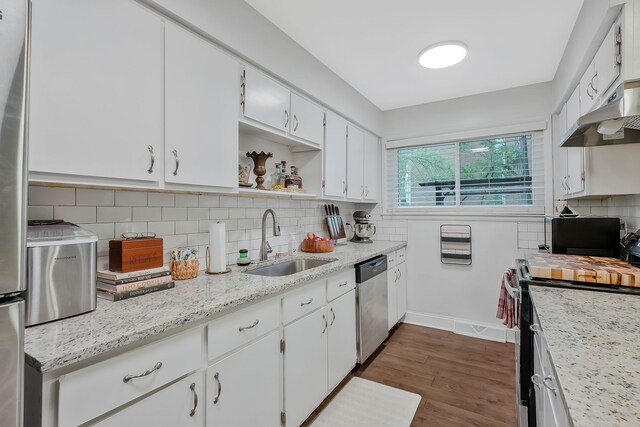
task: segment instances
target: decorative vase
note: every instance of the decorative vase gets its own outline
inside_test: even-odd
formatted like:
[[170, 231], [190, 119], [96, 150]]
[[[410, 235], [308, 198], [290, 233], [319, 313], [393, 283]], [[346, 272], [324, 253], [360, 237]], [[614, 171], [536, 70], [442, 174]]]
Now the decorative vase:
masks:
[[257, 185], [255, 189], [265, 190], [267, 189], [263, 186], [264, 180], [263, 176], [266, 174], [266, 169], [265, 165], [267, 159], [273, 157], [273, 153], [268, 153], [262, 152], [258, 153], [254, 151], [250, 153], [247, 151], [246, 156], [252, 159], [254, 163], [253, 171], [256, 176], [255, 180]]

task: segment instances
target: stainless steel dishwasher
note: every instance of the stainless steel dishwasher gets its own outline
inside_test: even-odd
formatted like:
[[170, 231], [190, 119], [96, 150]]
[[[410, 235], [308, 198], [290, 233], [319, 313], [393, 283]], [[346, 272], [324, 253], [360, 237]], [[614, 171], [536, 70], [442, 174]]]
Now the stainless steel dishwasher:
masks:
[[356, 299], [358, 363], [364, 363], [367, 359], [380, 345], [388, 336], [388, 306], [387, 283], [387, 255], [382, 255], [356, 265]]

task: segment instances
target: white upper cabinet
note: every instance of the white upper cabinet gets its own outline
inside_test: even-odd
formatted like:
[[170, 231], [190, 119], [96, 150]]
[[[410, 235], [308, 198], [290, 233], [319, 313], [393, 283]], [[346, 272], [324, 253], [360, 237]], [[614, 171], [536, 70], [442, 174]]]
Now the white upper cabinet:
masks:
[[377, 202], [378, 198], [378, 176], [379, 166], [378, 162], [379, 146], [379, 142], [378, 137], [365, 131], [364, 142], [363, 165], [363, 180], [364, 190], [363, 199], [366, 201]]
[[575, 125], [581, 114], [580, 112], [581, 100], [582, 86], [578, 86], [573, 92], [566, 104], [566, 128], [567, 132], [571, 127]]
[[364, 184], [363, 180], [364, 168], [363, 154], [364, 148], [364, 132], [351, 124], [348, 124], [347, 131], [347, 198], [353, 200], [362, 200], [364, 192]]
[[245, 72], [244, 105], [244, 115], [249, 118], [272, 127], [281, 131], [289, 132], [291, 120], [290, 99], [291, 94], [289, 89], [262, 73], [251, 67], [246, 67]]
[[598, 77], [596, 72], [595, 61], [592, 61], [590, 65], [587, 68], [580, 81], [579, 88], [578, 113], [578, 117], [568, 122], [569, 128], [573, 125], [579, 116], [583, 115], [589, 112], [595, 104], [598, 97], [597, 81]]
[[158, 182], [162, 179], [163, 131], [163, 25], [162, 20], [130, 0], [97, 0], [88, 2], [83, 0], [34, 0], [32, 4], [32, 26], [30, 83], [29, 166], [32, 173], [142, 181]]
[[165, 182], [170, 183], [234, 189], [237, 185], [238, 131], [237, 118], [237, 90], [239, 65], [234, 59], [203, 39], [171, 23], [166, 23], [165, 35]]
[[603, 95], [616, 80], [620, 74], [620, 62], [621, 58], [618, 51], [618, 40], [620, 28], [618, 24], [614, 24], [608, 33], [596, 54], [594, 61], [597, 76], [595, 80], [597, 90], [599, 95]]
[[321, 145], [324, 138], [324, 110], [319, 106], [305, 99], [294, 93], [291, 93], [291, 114], [290, 133], [295, 136], [315, 143]]
[[340, 199], [344, 199], [346, 194], [347, 178], [347, 138], [346, 134], [347, 130], [347, 121], [332, 112], [327, 112], [326, 119], [326, 128], [324, 150], [324, 196], [329, 198]]

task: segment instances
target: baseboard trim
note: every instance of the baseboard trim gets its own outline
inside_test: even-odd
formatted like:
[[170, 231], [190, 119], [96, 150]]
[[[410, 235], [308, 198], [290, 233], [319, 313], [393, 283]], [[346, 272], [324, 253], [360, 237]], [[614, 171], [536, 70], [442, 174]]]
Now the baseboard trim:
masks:
[[457, 334], [498, 342], [515, 342], [515, 330], [508, 329], [502, 326], [486, 324], [481, 322], [447, 316], [425, 313], [407, 312], [404, 323], [444, 330], [453, 332]]

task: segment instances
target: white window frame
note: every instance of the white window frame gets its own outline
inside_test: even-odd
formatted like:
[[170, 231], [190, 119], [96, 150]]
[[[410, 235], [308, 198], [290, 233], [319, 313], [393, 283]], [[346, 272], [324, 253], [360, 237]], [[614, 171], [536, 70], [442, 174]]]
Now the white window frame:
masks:
[[[541, 121], [514, 125], [446, 134], [414, 137], [398, 139], [390, 139], [385, 142], [382, 155], [383, 173], [382, 181], [383, 193], [383, 215], [412, 217], [421, 216], [470, 216], [513, 217], [539, 217], [543, 216], [552, 202], [553, 193], [548, 176], [551, 165], [550, 150], [550, 138], [547, 121]], [[515, 134], [532, 133], [541, 132], [544, 149], [543, 179], [544, 183], [543, 205], [462, 206], [458, 204], [454, 206], [437, 206], [405, 207], [389, 206], [390, 200], [388, 190], [388, 150], [393, 149], [448, 143], [456, 143], [473, 140], [495, 138]], [[456, 200], [459, 204], [459, 168], [456, 166]], [[456, 157], [456, 162], [459, 162], [459, 153]], [[457, 150], [460, 144], [456, 144]]]

